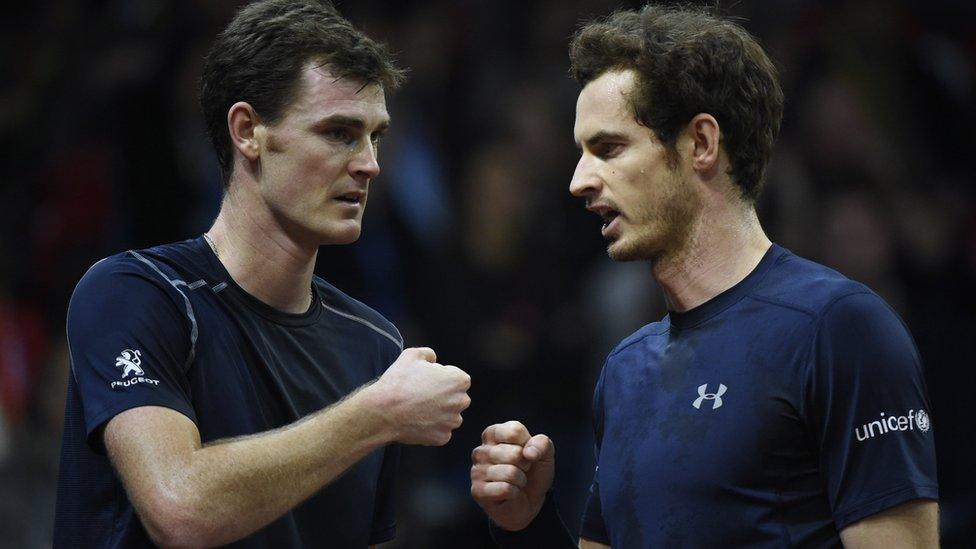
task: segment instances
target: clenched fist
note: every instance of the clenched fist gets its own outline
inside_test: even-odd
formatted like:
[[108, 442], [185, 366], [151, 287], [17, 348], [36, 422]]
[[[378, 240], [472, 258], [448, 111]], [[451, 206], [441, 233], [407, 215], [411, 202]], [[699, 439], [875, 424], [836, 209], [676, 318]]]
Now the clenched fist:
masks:
[[472, 399], [466, 394], [471, 384], [471, 377], [457, 367], [438, 364], [433, 350], [429, 348], [409, 348], [402, 351], [397, 359], [378, 380], [366, 389], [372, 393], [382, 413], [393, 430], [392, 439], [403, 444], [444, 445], [450, 440], [452, 431], [462, 424], [461, 412], [470, 405]]
[[493, 521], [504, 529], [513, 531], [522, 530], [535, 518], [542, 506], [554, 477], [554, 445], [546, 435], [538, 434], [532, 437], [524, 425], [515, 420], [500, 424], [491, 425], [482, 433], [482, 444], [472, 452], [471, 485], [471, 494]]

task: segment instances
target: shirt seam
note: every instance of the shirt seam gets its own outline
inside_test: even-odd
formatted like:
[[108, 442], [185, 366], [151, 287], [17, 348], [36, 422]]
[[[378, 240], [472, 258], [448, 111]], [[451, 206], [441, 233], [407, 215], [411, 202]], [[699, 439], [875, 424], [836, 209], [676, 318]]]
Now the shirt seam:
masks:
[[171, 279], [151, 260], [134, 250], [128, 252], [139, 261], [151, 267], [153, 271], [161, 277], [169, 284], [180, 294], [184, 301], [185, 309], [185, 314], [190, 323], [190, 348], [183, 367], [184, 372], [188, 371], [196, 355], [196, 344], [198, 339], [199, 329], [192, 304], [188, 296], [178, 287], [181, 285], [188, 286], [186, 282], [181, 279]]
[[796, 311], [804, 314], [814, 320], [817, 320], [817, 315], [814, 310], [773, 298], [759, 295], [750, 294], [743, 297], [745, 298], [752, 299], [776, 306]]
[[370, 321], [353, 314], [338, 309], [327, 304], [324, 299], [319, 301], [323, 308], [339, 316], [359, 323], [371, 329], [377, 333], [385, 337], [395, 344], [401, 352], [403, 349], [403, 343], [402, 339], [398, 339], [388, 332], [380, 328]]
[[[804, 369], [801, 379], [800, 388], [801, 393], [798, 400], [802, 407], [801, 413], [805, 422], [808, 422], [807, 411], [807, 404], [805, 396], [808, 392], [813, 368], [813, 357], [817, 339], [823, 326], [824, 320], [834, 305], [842, 299], [859, 295], [872, 295], [871, 291], [863, 289], [837, 296], [832, 299], [821, 309], [820, 314], [814, 317], [814, 327], [808, 341], [803, 359], [800, 363]], [[817, 437], [817, 441], [820, 445], [820, 437], [818, 432]]]

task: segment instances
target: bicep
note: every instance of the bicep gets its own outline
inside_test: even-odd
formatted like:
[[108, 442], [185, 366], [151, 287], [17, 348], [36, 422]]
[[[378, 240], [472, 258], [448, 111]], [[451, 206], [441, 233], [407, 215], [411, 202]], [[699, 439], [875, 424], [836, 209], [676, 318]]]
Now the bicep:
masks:
[[579, 549], [610, 549], [611, 546], [600, 543], [582, 538], [579, 541]]
[[819, 446], [819, 460], [824, 486], [835, 524], [841, 529], [883, 510], [917, 499], [938, 499], [934, 436], [927, 413], [931, 408], [926, 392], [920, 360], [911, 337], [900, 318], [876, 294], [856, 293], [837, 300], [824, 314], [814, 342], [803, 401], [804, 414]]
[[[79, 392], [90, 446], [96, 453], [104, 453], [102, 436], [106, 422], [128, 410], [148, 406], [158, 406], [176, 409], [192, 419], [194, 413], [189, 394], [190, 384], [186, 374], [195, 339], [190, 326], [191, 308], [175, 288], [138, 270], [129, 262], [115, 259], [97, 264], [80, 281], [72, 297], [67, 319], [67, 331], [72, 373]], [[144, 431], [142, 435], [151, 435], [152, 431]]]
[[849, 525], [840, 532], [841, 540], [845, 548], [873, 548], [896, 549], [903, 547], [938, 547], [938, 505], [934, 500], [916, 499], [886, 510]]
[[201, 439], [196, 425], [182, 413], [168, 408], [156, 406], [141, 406], [124, 411], [109, 420], [104, 429], [103, 436], [104, 444], [111, 463], [122, 481], [129, 498], [145, 522], [152, 523], [155, 513], [169, 510], [174, 501], [178, 501], [178, 485], [182, 475], [186, 472], [193, 452], [201, 447]]

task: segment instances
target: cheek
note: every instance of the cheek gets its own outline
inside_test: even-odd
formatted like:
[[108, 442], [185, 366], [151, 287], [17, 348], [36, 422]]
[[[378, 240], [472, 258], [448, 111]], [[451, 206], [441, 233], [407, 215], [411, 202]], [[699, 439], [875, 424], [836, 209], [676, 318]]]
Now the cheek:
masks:
[[290, 184], [305, 187], [311, 186], [325, 188], [341, 177], [343, 172], [348, 164], [350, 155], [344, 150], [323, 145], [319, 146], [306, 148], [293, 159], [294, 179]]

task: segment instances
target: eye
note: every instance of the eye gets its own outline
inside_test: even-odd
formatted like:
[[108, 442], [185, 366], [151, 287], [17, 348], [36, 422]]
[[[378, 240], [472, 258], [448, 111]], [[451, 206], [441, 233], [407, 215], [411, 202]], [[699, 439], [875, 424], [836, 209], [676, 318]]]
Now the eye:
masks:
[[374, 132], [371, 136], [371, 141], [374, 146], [378, 146], [385, 137], [385, 132]]
[[604, 159], [612, 158], [618, 155], [623, 151], [624, 145], [620, 143], [602, 142], [593, 146], [593, 154], [598, 157]]
[[322, 135], [330, 140], [350, 144], [356, 141], [356, 137], [349, 129], [341, 127], [335, 127], [323, 131]]

